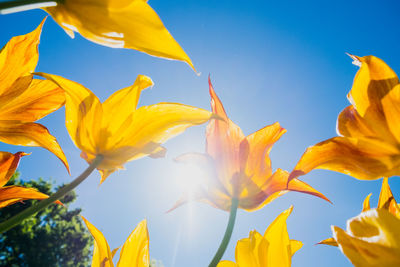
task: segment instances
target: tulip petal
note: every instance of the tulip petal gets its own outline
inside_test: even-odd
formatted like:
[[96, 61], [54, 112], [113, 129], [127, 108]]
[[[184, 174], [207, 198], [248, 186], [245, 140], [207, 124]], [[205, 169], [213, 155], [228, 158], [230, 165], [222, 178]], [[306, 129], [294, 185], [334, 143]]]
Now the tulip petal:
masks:
[[397, 143], [400, 143], [400, 86], [398, 83], [387, 95], [383, 97], [382, 102], [383, 110], [386, 118], [386, 122], [392, 134], [395, 136]]
[[28, 188], [17, 186], [8, 186], [0, 188], [0, 208], [7, 206], [16, 202], [31, 199], [39, 199], [39, 200], [48, 198], [49, 196], [40, 192], [33, 188]]
[[237, 265], [241, 266], [252, 267], [258, 267], [257, 257], [254, 253], [254, 246], [249, 238], [245, 238], [238, 241], [236, 246], [235, 255]]
[[265, 127], [246, 137], [245, 140], [248, 142], [249, 146], [248, 158], [246, 160], [246, 167], [245, 171], [247, 176], [251, 177], [252, 181], [259, 185], [261, 185], [265, 182], [266, 178], [272, 176], [271, 161], [269, 155], [271, 149], [274, 143], [279, 140], [282, 135], [286, 132], [286, 129], [282, 128], [278, 122], [273, 124]]
[[106, 139], [107, 137], [105, 133], [101, 135], [99, 131], [100, 129], [103, 113], [101, 104], [98, 98], [88, 89], [78, 83], [71, 81], [60, 76], [43, 73], [37, 73], [35, 74], [43, 77], [53, 82], [66, 92], [66, 105], [66, 126], [72, 140], [77, 147], [84, 151], [97, 155], [97, 149], [101, 143], [100, 138]]
[[372, 194], [371, 192], [365, 199], [363, 203], [363, 207], [362, 212], [363, 212], [367, 211], [371, 209], [370, 206], [370, 198]]
[[392, 151], [391, 148], [386, 146], [380, 142], [374, 142], [377, 140], [363, 139], [357, 139], [341, 137], [334, 137], [308, 148], [299, 161], [290, 175], [289, 180], [307, 173], [314, 169], [326, 169], [335, 171], [350, 175], [358, 179], [365, 180], [370, 180], [377, 179], [383, 176], [392, 176], [400, 173], [400, 156], [397, 151]]
[[8, 95], [12, 91], [18, 88], [13, 88], [12, 84], [20, 77], [28, 75], [35, 70], [38, 60], [38, 45], [40, 40], [40, 36], [45, 19], [44, 18], [40, 25], [32, 32], [24, 35], [13, 37], [0, 52], [0, 95], [7, 91]]
[[400, 219], [400, 210], [394, 197], [389, 185], [387, 176], [386, 178], [385, 176], [382, 181], [382, 185], [379, 197], [378, 204], [378, 209], [385, 209], [387, 210], [398, 218]]
[[0, 141], [6, 143], [14, 145], [29, 146], [39, 146], [44, 148], [48, 150], [58, 157], [63, 163], [69, 172], [68, 162], [66, 158], [55, 137], [50, 134], [46, 127], [40, 124], [34, 123], [15, 123], [11, 121], [0, 121]]
[[89, 40], [102, 45], [117, 48], [131, 48], [155, 56], [184, 61], [194, 69], [193, 65], [190, 59], [184, 51], [174, 39], [165, 27], [156, 12], [148, 5], [146, 1], [138, 0], [134, 0], [126, 4], [115, 3], [115, 1], [99, 2], [94, 3], [78, 1], [71, 1], [59, 4], [55, 7], [44, 8], [54, 19], [61, 26], [69, 33], [76, 31]]
[[[181, 133], [189, 127], [196, 125], [202, 124], [215, 117], [211, 112], [198, 108], [181, 104], [167, 103], [161, 103], [147, 106], [143, 106], [136, 110], [133, 115], [133, 119], [131, 125], [123, 131], [116, 138], [117, 140], [113, 143], [119, 146], [131, 146], [139, 149], [149, 144], [160, 144]], [[158, 146], [154, 146], [154, 150], [159, 150]], [[146, 154], [152, 154], [147, 151]]]
[[153, 85], [152, 80], [148, 77], [143, 75], [139, 75], [133, 85], [129, 87], [119, 90], [110, 96], [103, 104], [103, 128], [107, 128], [111, 132], [110, 135], [112, 135], [120, 131], [120, 127], [124, 125], [124, 123], [128, 118], [132, 118], [131, 114], [135, 111], [138, 103], [141, 91]]
[[245, 137], [241, 129], [227, 117], [227, 116], [221, 101], [216, 94], [209, 78], [209, 90], [211, 98], [211, 103], [212, 111], [224, 120], [211, 120], [207, 126], [206, 135], [206, 151], [215, 161], [218, 166], [218, 177], [231, 195], [233, 195], [232, 178], [236, 174], [240, 173], [240, 166], [243, 165], [240, 158], [247, 158], [247, 155], [240, 157], [240, 144]]
[[53, 83], [47, 80], [41, 80], [33, 79], [29, 85], [25, 87], [23, 92], [14, 98], [8, 95], [2, 95], [0, 100], [7, 100], [7, 102], [2, 105], [0, 112], [0, 120], [12, 120], [26, 122], [33, 122], [40, 119], [63, 106], [65, 101], [64, 91], [59, 88]]
[[92, 263], [91, 267], [112, 267], [114, 266], [112, 260], [112, 254], [109, 246], [106, 239], [100, 231], [87, 220], [82, 216], [81, 216], [86, 225], [88, 229], [91, 233], [95, 240], [93, 255]]
[[220, 261], [217, 266], [218, 267], [240, 267], [239, 265], [234, 262], [230, 261], [223, 260], [225, 261]]
[[334, 238], [330, 237], [332, 238], [328, 238], [317, 243], [318, 244], [322, 244], [326, 245], [335, 246], [337, 247], [338, 245], [337, 241]]
[[14, 154], [7, 152], [2, 152], [1, 150], [0, 155], [0, 187], [3, 187], [9, 180], [15, 172], [18, 166], [20, 160], [22, 156], [30, 155], [23, 152], [18, 152]]
[[382, 60], [376, 57], [372, 56], [359, 57], [351, 55], [357, 65], [362, 64], [354, 79], [353, 87], [352, 88], [348, 95], [349, 99], [363, 118], [367, 112], [376, 113], [372, 116], [382, 117], [383, 113], [382, 106], [380, 101], [398, 82], [397, 74]]
[[290, 244], [291, 256], [293, 256], [298, 250], [302, 248], [303, 244], [301, 241], [295, 240], [290, 240]]
[[124, 244], [122, 248], [120, 253], [120, 257], [119, 261], [117, 265], [119, 267], [128, 267], [132, 266], [139, 267], [148, 267], [150, 262], [149, 251], [149, 239], [146, 220], [142, 220], [130, 235]]
[[268, 266], [272, 266], [291, 267], [291, 256], [292, 258], [291, 244], [287, 230], [286, 220], [292, 211], [294, 206], [292, 206], [283, 212], [273, 221], [265, 232], [264, 237], [269, 243], [267, 256], [268, 262]]
[[358, 216], [348, 221], [347, 232], [337, 227], [332, 228], [333, 233], [342, 251], [356, 267], [381, 267], [398, 266], [400, 263], [400, 241], [398, 237], [400, 234], [400, 220], [384, 209], [373, 209], [362, 213]]

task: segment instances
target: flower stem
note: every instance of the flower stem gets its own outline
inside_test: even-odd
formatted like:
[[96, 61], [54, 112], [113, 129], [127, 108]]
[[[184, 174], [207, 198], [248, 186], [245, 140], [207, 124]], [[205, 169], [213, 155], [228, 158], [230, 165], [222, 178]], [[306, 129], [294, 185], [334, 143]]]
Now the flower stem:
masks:
[[238, 199], [234, 198], [232, 200], [229, 219], [227, 227], [222, 241], [217, 251], [210, 264], [209, 263], [209, 267], [216, 267], [219, 262], [223, 256], [230, 240], [233, 230], [235, 222], [238, 206]]
[[59, 2], [61, 1], [59, 0], [17, 0], [13, 1], [10, 1], [0, 2], [0, 14], [8, 14], [35, 9], [46, 7], [56, 6], [58, 1]]
[[29, 217], [53, 203], [53, 202], [58, 200], [76, 187], [88, 177], [96, 167], [100, 164], [104, 156], [98, 155], [85, 171], [69, 184], [61, 188], [55, 193], [48, 198], [40, 201], [35, 205], [28, 208], [19, 213], [8, 220], [0, 224], [0, 234], [14, 227], [20, 223], [25, 219]]

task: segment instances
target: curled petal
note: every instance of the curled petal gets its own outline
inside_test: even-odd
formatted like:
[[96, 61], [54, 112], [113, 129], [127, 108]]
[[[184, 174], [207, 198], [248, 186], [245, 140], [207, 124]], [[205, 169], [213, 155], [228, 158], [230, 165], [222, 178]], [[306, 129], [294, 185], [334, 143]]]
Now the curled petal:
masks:
[[373, 209], [362, 213], [358, 216], [348, 221], [347, 232], [337, 227], [332, 228], [334, 236], [338, 243], [341, 250], [356, 267], [385, 267], [398, 266], [400, 263], [400, 242], [398, 238], [400, 234], [400, 220], [384, 209]]
[[365, 199], [363, 203], [363, 207], [362, 212], [367, 211], [371, 209], [370, 206], [370, 198], [372, 194], [371, 192]]
[[0, 52], [0, 96], [4, 93], [10, 94], [14, 90], [18, 89], [11, 86], [18, 78], [28, 75], [35, 70], [38, 60], [38, 45], [40, 40], [40, 36], [45, 19], [44, 18], [40, 25], [32, 32], [24, 35], [13, 37]]
[[393, 135], [396, 139], [397, 143], [400, 143], [400, 84], [398, 84], [390, 91], [389, 91], [387, 95], [383, 97], [382, 102], [383, 109], [388, 127]]
[[376, 140], [368, 139], [356, 139], [341, 137], [335, 137], [319, 143], [307, 149], [290, 175], [289, 180], [307, 173], [314, 169], [326, 169], [335, 171], [350, 175], [358, 179], [365, 180], [370, 180], [377, 179], [383, 176], [392, 176], [400, 173], [400, 157], [397, 151], [381, 142]]
[[125, 242], [122, 248], [120, 254], [120, 258], [117, 267], [128, 267], [132, 266], [141, 267], [148, 267], [150, 262], [149, 251], [149, 237], [147, 228], [147, 224], [146, 220], [142, 220], [144, 221], [140, 222]]
[[88, 1], [70, 1], [59, 4], [55, 7], [44, 8], [67, 33], [73, 36], [74, 31], [78, 32], [84, 37], [96, 43], [115, 48], [129, 48], [144, 52], [154, 56], [184, 61], [194, 68], [191, 60], [167, 30], [156, 13], [147, 3], [147, 1], [138, 0], [134, 0], [129, 2], [126, 1], [115, 4], [116, 1], [97, 1], [95, 3]]
[[325, 245], [336, 246], [337, 248], [338, 244], [335, 239], [331, 237], [332, 238], [328, 238], [317, 243], [318, 244], [323, 244]]
[[58, 157], [63, 163], [69, 172], [68, 162], [66, 158], [55, 137], [50, 134], [46, 127], [40, 124], [34, 123], [15, 123], [12, 121], [0, 121], [0, 141], [6, 143], [15, 145], [30, 146], [39, 146], [44, 148], [48, 150]]
[[3, 187], [9, 180], [15, 172], [18, 166], [20, 160], [22, 156], [30, 155], [23, 152], [18, 152], [14, 154], [7, 152], [0, 152], [0, 187]]
[[400, 210], [394, 197], [389, 185], [387, 177], [384, 177], [383, 180], [378, 202], [378, 209], [385, 209], [387, 210], [398, 218], [400, 219]]
[[95, 240], [93, 255], [92, 264], [91, 266], [96, 267], [112, 267], [114, 266], [112, 260], [112, 254], [109, 246], [106, 239], [100, 231], [87, 220], [82, 216], [82, 218], [86, 225], [88, 229], [91, 233]]

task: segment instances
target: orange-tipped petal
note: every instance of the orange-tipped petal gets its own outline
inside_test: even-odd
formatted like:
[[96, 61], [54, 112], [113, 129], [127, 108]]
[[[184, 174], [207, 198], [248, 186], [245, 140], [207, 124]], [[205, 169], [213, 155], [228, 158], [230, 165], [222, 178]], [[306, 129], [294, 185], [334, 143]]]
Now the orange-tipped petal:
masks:
[[245, 140], [248, 142], [249, 146], [248, 158], [246, 158], [246, 167], [245, 171], [246, 175], [250, 177], [256, 184], [261, 185], [265, 182], [266, 178], [270, 177], [272, 175], [271, 162], [269, 155], [271, 149], [275, 142], [278, 141], [283, 134], [286, 133], [286, 129], [282, 128], [278, 122], [273, 124], [265, 127], [246, 137]]
[[394, 197], [389, 185], [387, 176], [386, 178], [385, 176], [382, 181], [382, 185], [379, 197], [377, 209], [385, 209], [387, 210], [398, 218], [400, 219], [400, 210], [398, 205]]
[[140, 222], [125, 242], [121, 250], [120, 254], [120, 258], [118, 262], [117, 267], [129, 267], [133, 266], [138, 267], [148, 267], [150, 262], [149, 249], [149, 237], [147, 228], [147, 224], [146, 220], [142, 220], [144, 221]]
[[69, 172], [69, 168], [67, 160], [64, 154], [55, 137], [50, 134], [46, 127], [40, 124], [34, 123], [16, 123], [5, 121], [0, 121], [0, 141], [6, 143], [15, 145], [30, 146], [39, 146], [44, 148], [48, 150], [58, 157], [63, 163]]
[[331, 237], [332, 238], [328, 238], [317, 243], [318, 244], [322, 244], [332, 246], [336, 246], [337, 248], [338, 244], [335, 239]]
[[38, 45], [40, 40], [40, 36], [45, 19], [44, 18], [40, 25], [32, 32], [24, 35], [13, 37], [0, 52], [0, 96], [7, 91], [9, 95], [13, 90], [18, 88], [13, 88], [12, 85], [17, 79], [23, 76], [30, 75], [30, 73], [34, 71], [38, 61]]
[[15, 172], [18, 166], [20, 160], [22, 156], [24, 156], [29, 155], [29, 154], [22, 152], [18, 152], [14, 154], [7, 152], [0, 152], [0, 187], [3, 187], [9, 180]]
[[299, 161], [290, 175], [289, 180], [307, 173], [314, 169], [326, 169], [335, 171], [350, 175], [358, 179], [365, 180], [372, 180], [377, 179], [383, 176], [392, 176], [400, 173], [400, 159], [400, 155], [396, 155], [397, 151], [393, 150], [392, 146], [387, 146], [383, 143], [379, 141], [370, 139], [357, 139], [341, 137], [334, 137], [308, 148]]
[[295, 179], [290, 180], [288, 183], [288, 188], [286, 188], [290, 191], [294, 191], [309, 194], [323, 199], [327, 201], [332, 204], [332, 202], [324, 195], [306, 183], [302, 181], [295, 178]]
[[382, 102], [383, 110], [385, 115], [386, 121], [387, 124], [391, 132], [396, 139], [397, 143], [400, 143], [400, 84], [397, 84], [387, 95], [383, 97]]
[[[6, 206], [14, 203], [20, 201], [31, 199], [37, 199], [39, 200], [48, 198], [49, 196], [40, 192], [33, 188], [28, 188], [17, 186], [8, 186], [0, 188], [0, 208], [2, 208]], [[8, 202], [11, 201], [12, 203]]]
[[370, 206], [370, 198], [372, 194], [371, 192], [365, 199], [364, 199], [362, 212], [363, 212], [367, 211], [371, 209]]
[[109, 246], [106, 239], [100, 231], [87, 220], [82, 216], [82, 218], [86, 225], [88, 229], [91, 233], [95, 240], [93, 255], [92, 264], [91, 266], [96, 267], [112, 267], [114, 266], [112, 260], [113, 257]]

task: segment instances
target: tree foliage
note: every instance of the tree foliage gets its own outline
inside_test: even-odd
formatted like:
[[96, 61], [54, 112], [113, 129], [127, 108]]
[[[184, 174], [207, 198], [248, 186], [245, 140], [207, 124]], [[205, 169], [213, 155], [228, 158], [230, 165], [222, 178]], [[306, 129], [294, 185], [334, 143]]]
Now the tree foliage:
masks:
[[[72, 266], [77, 267], [90, 265], [91, 257], [91, 247], [93, 243], [91, 235], [83, 224], [79, 216], [81, 210], [79, 208], [68, 210], [68, 206], [77, 198], [75, 192], [72, 192], [60, 199], [64, 206], [53, 204], [22, 222], [21, 224], [6, 232], [0, 235], [0, 266], [24, 267], [62, 266]], [[44, 193], [49, 195], [54, 192], [52, 183], [41, 178], [36, 181], [23, 181], [19, 179], [19, 173], [16, 173], [9, 183], [26, 187], [33, 187]], [[38, 201], [36, 199], [19, 203], [0, 209], [0, 217], [3, 222]]]

